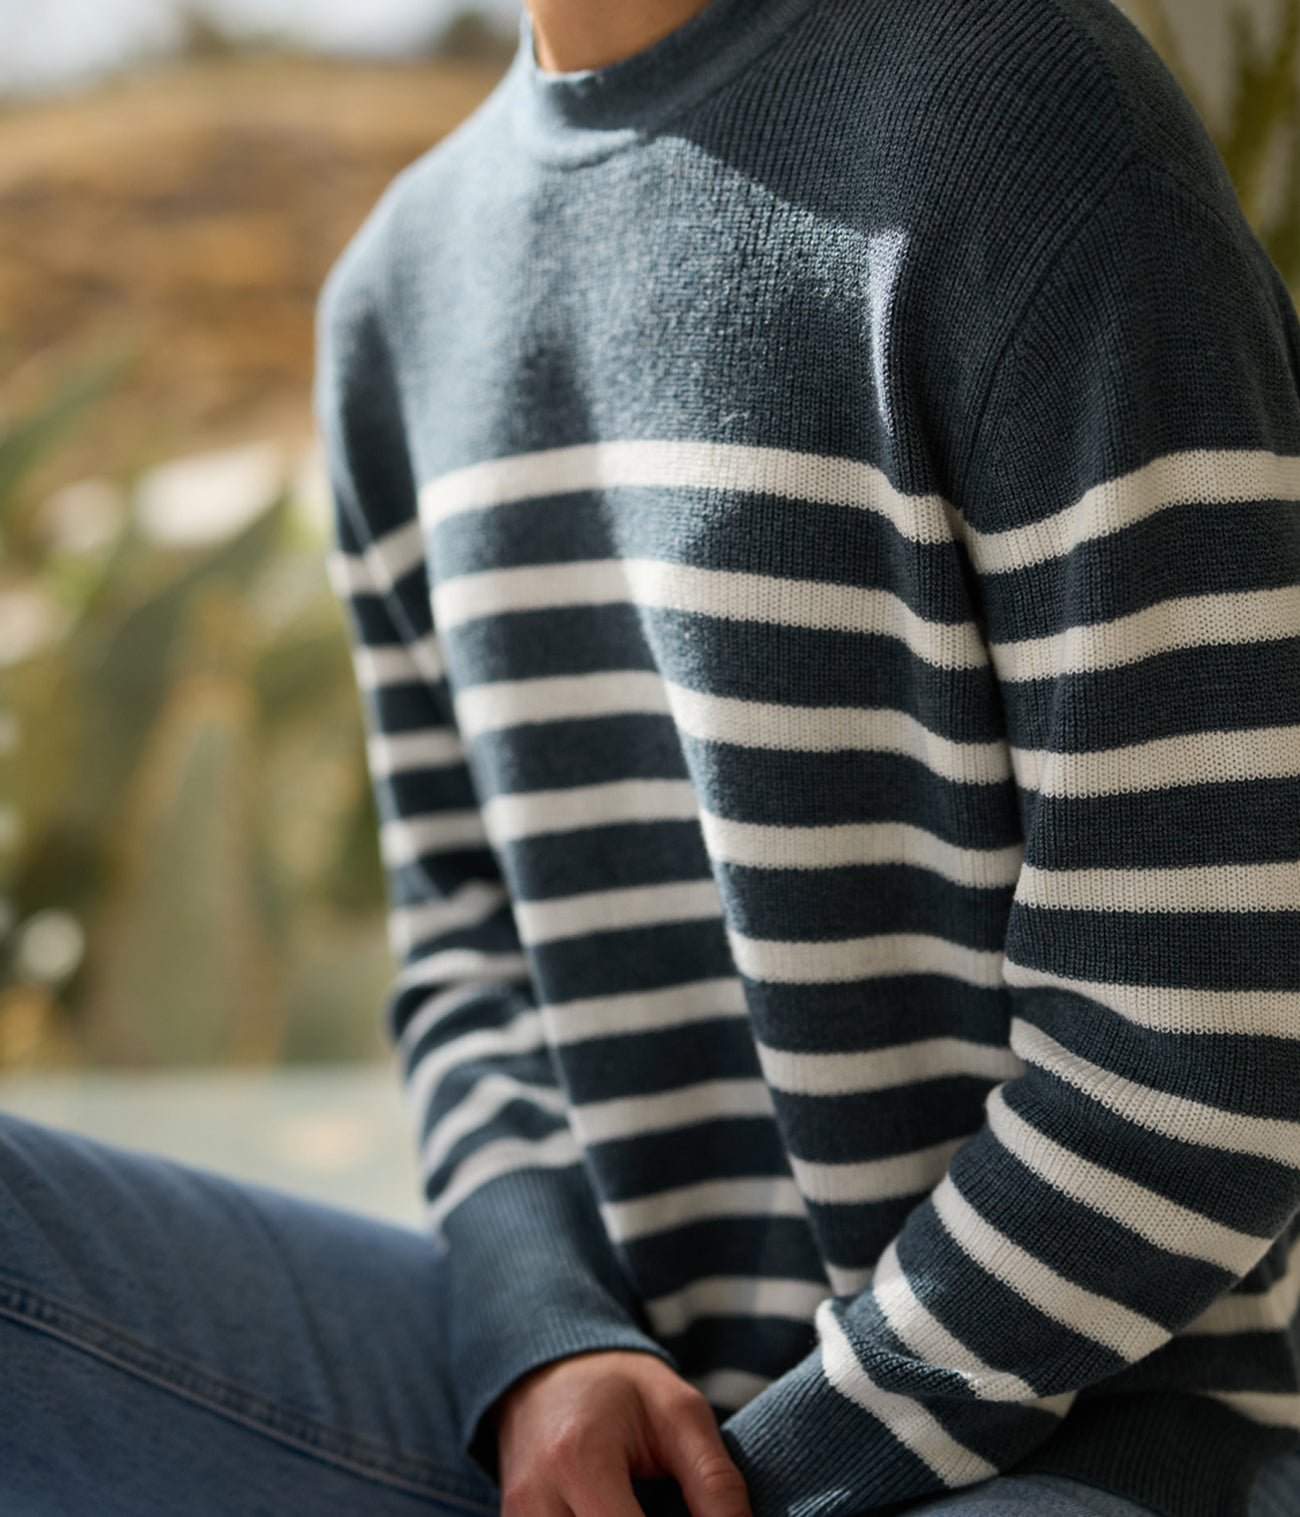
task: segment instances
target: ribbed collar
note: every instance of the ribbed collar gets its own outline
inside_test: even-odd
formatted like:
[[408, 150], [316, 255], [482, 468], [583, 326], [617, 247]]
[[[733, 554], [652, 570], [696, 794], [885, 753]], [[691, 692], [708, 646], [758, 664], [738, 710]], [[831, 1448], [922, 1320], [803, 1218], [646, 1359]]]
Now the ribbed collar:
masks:
[[756, 56], [816, 0], [710, 0], [706, 6], [673, 31], [641, 51], [604, 67], [555, 73], [543, 69], [536, 59], [532, 18], [526, 6], [521, 9], [518, 44], [505, 84], [517, 138], [541, 158], [560, 163], [589, 162], [637, 142], [714, 90]]

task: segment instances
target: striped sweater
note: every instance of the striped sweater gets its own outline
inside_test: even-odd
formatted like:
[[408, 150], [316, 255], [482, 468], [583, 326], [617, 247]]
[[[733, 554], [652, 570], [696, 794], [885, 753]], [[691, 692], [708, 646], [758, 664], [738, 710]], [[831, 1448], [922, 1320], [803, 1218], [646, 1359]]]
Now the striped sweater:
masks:
[[[1235, 1517], [1258, 1465], [1300, 1439], [1300, 322], [1203, 126], [1155, 53], [1108, 0], [714, 0], [659, 43], [600, 70], [552, 74], [537, 65], [526, 11], [513, 65], [473, 114], [395, 180], [333, 270], [320, 303], [316, 402], [336, 500], [330, 564], [352, 633], [398, 960], [385, 1010], [414, 1114], [463, 1450], [499, 1480], [487, 1408], [518, 1376], [566, 1354], [611, 1347], [655, 1353], [709, 1397], [759, 1517], [857, 1517], [1021, 1467], [1070, 1473], [1179, 1517]], [[672, 1510], [677, 1486], [655, 1479], [640, 1489]]]

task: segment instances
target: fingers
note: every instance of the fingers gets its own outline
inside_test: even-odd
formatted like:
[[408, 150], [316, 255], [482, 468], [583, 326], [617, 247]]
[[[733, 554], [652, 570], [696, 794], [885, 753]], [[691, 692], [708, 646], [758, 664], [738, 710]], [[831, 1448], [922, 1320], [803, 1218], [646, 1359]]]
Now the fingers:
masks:
[[561, 1464], [558, 1473], [561, 1489], [574, 1517], [645, 1517], [644, 1511], [636, 1497], [626, 1456], [622, 1451], [616, 1448], [609, 1448], [597, 1457], [576, 1458], [571, 1464]]
[[557, 1494], [538, 1483], [516, 1488], [503, 1488], [499, 1511], [500, 1517], [573, 1517], [570, 1509]]
[[678, 1482], [693, 1517], [752, 1517], [745, 1480], [722, 1438], [707, 1398], [689, 1386], [685, 1392], [679, 1392], [667, 1403], [657, 1425], [657, 1456]]

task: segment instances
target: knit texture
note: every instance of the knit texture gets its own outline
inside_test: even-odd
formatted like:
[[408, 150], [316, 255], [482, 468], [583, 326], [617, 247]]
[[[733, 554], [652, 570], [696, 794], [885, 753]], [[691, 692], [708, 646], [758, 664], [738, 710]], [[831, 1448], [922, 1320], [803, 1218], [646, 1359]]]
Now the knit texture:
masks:
[[393, 183], [331, 274], [320, 305], [317, 405], [337, 505], [329, 565], [352, 632], [398, 960], [385, 1012], [411, 1099], [464, 1451], [499, 1480], [487, 1408], [523, 1372], [567, 1354], [609, 1347], [654, 1352], [709, 1397], [759, 1517], [860, 1517], [1017, 1468], [1073, 1474], [1176, 1517], [1240, 1517], [1259, 1464], [1300, 1440], [1300, 322], [1204, 128], [1157, 55], [1108, 0], [714, 0], [669, 37], [604, 69], [549, 75], [537, 65], [526, 11], [513, 64], [485, 103]]

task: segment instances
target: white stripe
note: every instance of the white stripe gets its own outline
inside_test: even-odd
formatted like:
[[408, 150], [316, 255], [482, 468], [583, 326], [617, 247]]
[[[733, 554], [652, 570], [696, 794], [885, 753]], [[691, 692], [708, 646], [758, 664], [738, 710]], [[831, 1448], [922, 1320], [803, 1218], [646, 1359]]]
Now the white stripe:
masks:
[[1176, 1336], [1227, 1335], [1289, 1329], [1300, 1305], [1300, 1236], [1293, 1241], [1287, 1260], [1286, 1271], [1265, 1291], [1234, 1290], [1216, 1300]]
[[872, 1267], [848, 1267], [836, 1265], [827, 1261], [825, 1266], [833, 1293], [838, 1296], [851, 1296], [856, 1295], [870, 1284], [874, 1271]]
[[1279, 1119], [1246, 1115], [1146, 1086], [1108, 1070], [1069, 1050], [1032, 1023], [1013, 1016], [1010, 1032], [1011, 1047], [1027, 1064], [1040, 1068], [1088, 1095], [1125, 1120], [1179, 1142], [1265, 1158], [1300, 1169], [1300, 1124]]
[[[354, 595], [397, 596], [381, 552], [392, 555], [394, 567], [400, 567], [418, 536], [406, 528], [399, 528], [381, 550], [367, 549], [366, 558], [332, 549], [326, 556], [330, 584], [342, 603]], [[443, 677], [443, 658], [434, 633], [430, 632], [403, 643], [402, 647], [426, 684], [437, 684]], [[379, 669], [370, 669], [362, 651], [370, 646], [353, 636], [348, 645], [357, 682], [364, 689]], [[399, 656], [394, 645], [384, 645], [384, 675], [391, 674]], [[408, 624], [407, 615], [395, 621], [390, 607], [389, 615], [395, 631], [417, 631]]]
[[432, 953], [421, 957], [400, 970], [393, 983], [393, 991], [434, 984], [445, 984], [449, 989], [452, 981], [471, 982], [481, 987], [504, 981], [526, 981], [530, 975], [530, 968], [524, 955], [510, 952], [490, 953], [464, 948], [455, 948]]
[[450, 1071], [477, 1061], [498, 1059], [506, 1055], [536, 1052], [545, 1048], [541, 1021], [536, 1011], [530, 1009], [519, 1013], [504, 1026], [476, 1028], [444, 1042], [431, 1046], [407, 1073], [406, 1084], [407, 1099], [417, 1118], [422, 1122], [431, 1108], [441, 1082]]
[[771, 1378], [743, 1371], [722, 1368], [689, 1377], [689, 1382], [714, 1405], [732, 1411], [740, 1409], [772, 1383]]
[[924, 726], [911, 713], [887, 707], [820, 707], [769, 703], [702, 693], [664, 680], [674, 719], [680, 730], [703, 741], [790, 752], [871, 752], [894, 753], [920, 762], [936, 775], [965, 784], [1000, 784], [1010, 777], [1009, 750], [1004, 740], [964, 743], [944, 738]]
[[1133, 1024], [1164, 1032], [1224, 1032], [1253, 1036], [1279, 1036], [1293, 1039], [1300, 1035], [1300, 994], [1291, 990], [1201, 990], [1185, 987], [1076, 980], [1021, 964], [1008, 956], [1003, 959], [1002, 973], [1007, 986], [1018, 989], [1052, 988], [1066, 990], [1082, 998], [1091, 999]]
[[742, 1275], [699, 1276], [682, 1289], [645, 1300], [644, 1305], [656, 1335], [663, 1337], [684, 1333], [694, 1322], [704, 1317], [724, 1316], [750, 1319], [785, 1318], [810, 1324], [817, 1305], [826, 1296], [826, 1283], [801, 1279]]
[[1300, 724], [1256, 728], [1211, 730], [1147, 740], [1135, 744], [1079, 753], [1010, 748], [1011, 765], [1018, 785], [1044, 795], [1083, 799], [1157, 791], [1176, 787], [1236, 783], [1264, 779], [1291, 778], [1300, 775]]
[[388, 733], [377, 729], [367, 737], [367, 760], [372, 776], [377, 779], [387, 778], [397, 773], [428, 769], [450, 767], [464, 762], [465, 751], [457, 733], [452, 728], [440, 727], [400, 733]]
[[580, 492], [642, 487], [703, 490], [711, 496], [728, 491], [774, 495], [783, 498], [869, 510], [880, 514], [903, 536], [913, 541], [936, 543], [951, 541], [960, 533], [955, 511], [940, 495], [908, 495], [896, 490], [882, 469], [841, 456], [709, 441], [642, 439], [583, 444], [486, 460], [446, 473], [426, 482], [419, 491], [419, 515], [430, 530], [452, 515], [508, 503]]
[[1000, 680], [1007, 682], [1056, 679], [1064, 675], [1114, 669], [1167, 653], [1208, 646], [1255, 643], [1300, 635], [1300, 596], [1294, 586], [1243, 592], [1168, 598], [1138, 612], [1100, 622], [1075, 625], [1052, 635], [991, 644], [989, 651]]
[[653, 989], [545, 1003], [540, 1009], [547, 1023], [549, 1038], [556, 1045], [588, 1039], [672, 1028], [720, 1018], [739, 1020], [748, 1018], [748, 1008], [741, 983], [737, 978], [729, 976], [670, 984]]
[[898, 821], [807, 826], [742, 822], [701, 811], [701, 825], [709, 852], [715, 859], [754, 868], [775, 869], [829, 869], [855, 865], [899, 864], [929, 870], [961, 885], [977, 888], [1003, 888], [1017, 882], [1025, 850], [1021, 842], [1002, 848], [980, 849], [960, 847], [922, 827]]
[[623, 1241], [687, 1225], [731, 1216], [770, 1217], [785, 1216], [807, 1218], [803, 1199], [792, 1179], [784, 1175], [716, 1178], [618, 1202], [600, 1202], [600, 1209], [611, 1239]]
[[930, 1197], [937, 1215], [960, 1249], [996, 1279], [1035, 1306], [1048, 1317], [1132, 1362], [1155, 1350], [1171, 1335], [1158, 1323], [1116, 1301], [1081, 1287], [995, 1229], [959, 1192], [949, 1174], [944, 1176]]
[[939, 622], [922, 618], [891, 590], [809, 579], [709, 568], [657, 559], [604, 558], [474, 572], [439, 581], [434, 593], [434, 621], [444, 631], [472, 620], [517, 611], [614, 604], [673, 609], [711, 617], [895, 638], [926, 664], [945, 669], [971, 669], [989, 665], [989, 652], [976, 621]]
[[1001, 953], [995, 950], [976, 950], [930, 934], [883, 933], [857, 938], [819, 942], [749, 938], [730, 930], [728, 934], [737, 968], [752, 980], [783, 983], [831, 983], [889, 977], [905, 974], [927, 974], [948, 976], [979, 987], [996, 988], [1000, 983]]
[[509, 1138], [485, 1145], [471, 1153], [456, 1169], [440, 1193], [425, 1206], [424, 1225], [445, 1252], [447, 1244], [442, 1230], [445, 1219], [454, 1208], [488, 1182], [502, 1175], [523, 1170], [564, 1168], [581, 1164], [581, 1156], [571, 1135], [566, 1128], [561, 1128], [539, 1141]]
[[1122, 530], [1176, 503], [1221, 504], [1300, 499], [1300, 457], [1263, 450], [1235, 449], [1210, 450], [1196, 449], [1168, 453], [1127, 474], [1099, 483], [1076, 501], [1044, 519], [1002, 532], [982, 532], [964, 522], [961, 527], [974, 567], [983, 575], [1024, 568], [1070, 553], [1078, 544]]
[[522, 838], [622, 823], [648, 824], [660, 821], [697, 820], [698, 802], [690, 780], [666, 779], [633, 779], [554, 789], [504, 793], [491, 797], [482, 807], [488, 833], [501, 845]]
[[465, 848], [486, 847], [487, 839], [481, 813], [477, 807], [393, 818], [381, 824], [380, 833], [381, 852], [386, 866], [395, 868], [408, 864], [423, 856]]
[[373, 576], [360, 555], [352, 554], [337, 548], [332, 548], [326, 552], [325, 564], [328, 578], [335, 595], [341, 600], [357, 595], [371, 595], [379, 593]]
[[937, 1037], [872, 1049], [854, 1049], [841, 1052], [807, 1053], [775, 1048], [756, 1038], [755, 1042], [765, 1080], [770, 1088], [801, 1095], [841, 1096], [893, 1088], [955, 1076], [969, 1076], [982, 1079], [1005, 1079], [1024, 1072], [1024, 1063], [1006, 1047], [951, 1037]]
[[884, 1317], [898, 1338], [923, 1361], [960, 1374], [977, 1397], [997, 1401], [1036, 1402], [1038, 1398], [1032, 1386], [1011, 1372], [998, 1370], [987, 1364], [937, 1320], [916, 1295], [900, 1263], [895, 1242], [891, 1241], [881, 1255], [871, 1279], [871, 1291]]
[[920, 1401], [883, 1389], [871, 1377], [861, 1363], [834, 1312], [831, 1301], [827, 1300], [817, 1308], [815, 1323], [821, 1347], [821, 1368], [827, 1382], [838, 1392], [874, 1416], [949, 1487], [959, 1487], [994, 1476], [998, 1468], [955, 1439]]
[[576, 1103], [570, 1109], [570, 1124], [585, 1146], [703, 1123], [753, 1116], [770, 1121], [775, 1113], [770, 1093], [763, 1081], [752, 1077], [701, 1081], [650, 1094], [622, 1095], [603, 1101]]
[[530, 945], [606, 932], [663, 925], [678, 922], [721, 918], [721, 904], [715, 880], [710, 876], [706, 879], [677, 881], [662, 884], [598, 890], [542, 900], [515, 902], [514, 913], [522, 939]]
[[816, 707], [759, 702], [698, 692], [668, 681], [655, 671], [621, 670], [609, 672], [484, 683], [461, 690], [456, 697], [457, 725], [467, 741], [488, 731], [526, 724], [636, 714], [671, 715], [680, 731], [703, 741], [792, 752], [892, 752], [917, 760], [938, 775], [967, 784], [997, 784], [1010, 779], [1009, 749], [1004, 741], [959, 743], [932, 732], [908, 712], [890, 708]]
[[430, 677], [429, 671], [442, 671], [442, 658], [436, 634], [430, 632], [418, 640], [416, 653], [404, 643], [377, 645], [356, 641], [351, 642], [351, 653], [361, 688], [374, 690], [395, 685], [424, 682]]
[[479, 925], [488, 920], [509, 900], [508, 892], [500, 882], [469, 877], [447, 897], [409, 906], [396, 907], [386, 915], [389, 941], [396, 956], [403, 957], [417, 943], [460, 928]]
[[457, 726], [466, 742], [490, 731], [526, 724], [631, 714], [668, 715], [668, 698], [661, 675], [652, 671], [622, 670], [616, 671], [484, 683], [461, 689], [455, 696]]
[[451, 1015], [460, 1007], [486, 995], [509, 998], [519, 995], [519, 986], [497, 978], [458, 983], [439, 990], [424, 1000], [406, 1020], [397, 1040], [396, 1049], [403, 1061], [407, 1061], [415, 1044], [422, 1040], [434, 1027]]
[[965, 1140], [955, 1139], [909, 1152], [873, 1160], [837, 1162], [816, 1162], [789, 1155], [789, 1161], [799, 1189], [810, 1203], [827, 1205], [851, 1205], [877, 1202], [927, 1192], [944, 1173], [952, 1156]]
[[562, 1119], [566, 1110], [565, 1096], [557, 1089], [524, 1083], [516, 1078], [497, 1071], [483, 1074], [456, 1104], [443, 1112], [424, 1143], [420, 1158], [420, 1172], [428, 1177], [437, 1170], [457, 1143], [468, 1134], [482, 1129], [495, 1119], [506, 1105], [514, 1101], [523, 1100]]
[[361, 553], [352, 553], [333, 546], [327, 553], [327, 567], [345, 593], [382, 594], [389, 592], [398, 581], [424, 560], [423, 533], [419, 519], [413, 518], [362, 546]]
[[[326, 560], [328, 575], [336, 596], [342, 601], [355, 594], [368, 594], [396, 599], [395, 583], [424, 561], [423, 530], [417, 518], [413, 519], [368, 545], [360, 555], [345, 553], [337, 547], [328, 550]], [[424, 679], [433, 685], [443, 677], [443, 662], [429, 632], [425, 632], [415, 640], [403, 643]], [[408, 619], [404, 616], [394, 624], [398, 631], [416, 632], [415, 628], [402, 626]]]
[[1210, 1391], [1199, 1393], [1208, 1395], [1254, 1421], [1274, 1426], [1300, 1428], [1300, 1394], [1288, 1392], [1275, 1392]]
[[1300, 911], [1300, 864], [1293, 862], [1101, 869], [1078, 868], [1051, 870], [1024, 864], [1015, 888], [1015, 898], [1028, 905], [1055, 909], [1177, 913], [1210, 912]]
[[1184, 1257], [1203, 1260], [1239, 1277], [1248, 1272], [1269, 1249], [1273, 1239], [1247, 1234], [1224, 1225], [1114, 1171], [1086, 1159], [1046, 1136], [1007, 1106], [1000, 1086], [991, 1091], [986, 1104], [990, 1129], [1007, 1150], [1054, 1189], [1108, 1218], [1158, 1247]]

